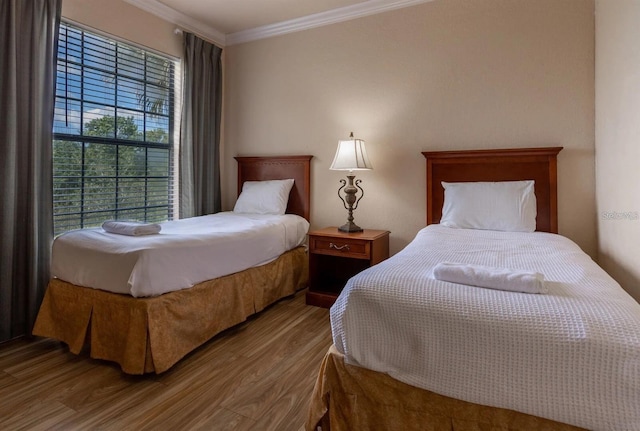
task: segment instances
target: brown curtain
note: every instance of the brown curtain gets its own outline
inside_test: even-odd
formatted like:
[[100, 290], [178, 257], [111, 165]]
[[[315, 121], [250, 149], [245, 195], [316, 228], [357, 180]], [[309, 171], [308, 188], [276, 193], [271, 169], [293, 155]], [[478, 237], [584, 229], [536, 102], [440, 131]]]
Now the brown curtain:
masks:
[[53, 123], [57, 40], [62, 0], [0, 0], [0, 244], [0, 342], [30, 333], [49, 277], [50, 250], [52, 238], [52, 131]]
[[180, 218], [204, 215], [221, 211], [220, 158], [220, 133], [222, 90], [222, 64], [221, 59], [222, 49], [197, 37], [190, 33], [184, 32], [184, 82], [182, 115], [180, 139]]

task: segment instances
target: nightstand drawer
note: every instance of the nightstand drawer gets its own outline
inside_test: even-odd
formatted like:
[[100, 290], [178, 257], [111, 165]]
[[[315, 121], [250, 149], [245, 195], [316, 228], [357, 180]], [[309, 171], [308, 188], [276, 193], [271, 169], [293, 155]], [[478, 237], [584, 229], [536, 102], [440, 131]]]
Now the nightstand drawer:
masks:
[[364, 229], [363, 231], [350, 233], [339, 231], [338, 227], [329, 227], [308, 232], [309, 253], [309, 285], [306, 297], [306, 304], [330, 308], [350, 278], [356, 274], [380, 262], [389, 257], [389, 231], [383, 230]]
[[356, 258], [369, 259], [371, 255], [370, 252], [370, 241], [362, 240], [358, 240], [347, 238], [337, 238], [315, 237], [310, 237], [310, 252], [312, 253], [333, 255], [340, 256], [346, 256]]

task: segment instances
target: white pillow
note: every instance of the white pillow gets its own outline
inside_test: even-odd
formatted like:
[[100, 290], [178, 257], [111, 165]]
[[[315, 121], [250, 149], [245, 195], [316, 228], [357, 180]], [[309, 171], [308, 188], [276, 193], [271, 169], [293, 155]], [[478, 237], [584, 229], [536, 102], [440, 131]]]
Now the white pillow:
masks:
[[237, 200], [233, 211], [239, 213], [269, 214], [280, 215], [285, 214], [287, 206], [289, 195], [294, 183], [294, 179], [285, 179], [283, 180], [253, 181], [248, 181], [244, 182], [241, 193]]
[[537, 211], [533, 180], [525, 181], [479, 182], [453, 183], [441, 182], [444, 189], [444, 202], [440, 224], [448, 227], [521, 232], [533, 232], [536, 228], [536, 219]]

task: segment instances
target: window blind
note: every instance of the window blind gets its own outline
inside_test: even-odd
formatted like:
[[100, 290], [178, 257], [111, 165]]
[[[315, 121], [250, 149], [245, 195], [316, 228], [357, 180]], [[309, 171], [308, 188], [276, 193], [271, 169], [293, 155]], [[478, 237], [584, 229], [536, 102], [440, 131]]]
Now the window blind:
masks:
[[173, 60], [131, 45], [89, 32], [61, 22], [58, 47], [53, 149], [54, 185], [54, 229], [56, 234], [73, 229], [98, 226], [105, 220], [110, 219], [155, 222], [173, 219], [173, 155], [174, 93], [175, 65]]

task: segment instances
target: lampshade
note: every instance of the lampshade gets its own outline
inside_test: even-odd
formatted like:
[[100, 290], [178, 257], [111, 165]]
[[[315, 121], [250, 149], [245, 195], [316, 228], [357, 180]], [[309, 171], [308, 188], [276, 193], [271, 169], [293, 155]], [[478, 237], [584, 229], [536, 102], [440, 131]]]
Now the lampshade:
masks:
[[334, 159], [330, 168], [332, 170], [369, 170], [373, 168], [368, 158], [364, 140], [354, 138], [352, 132], [348, 140], [339, 140], [338, 147]]

